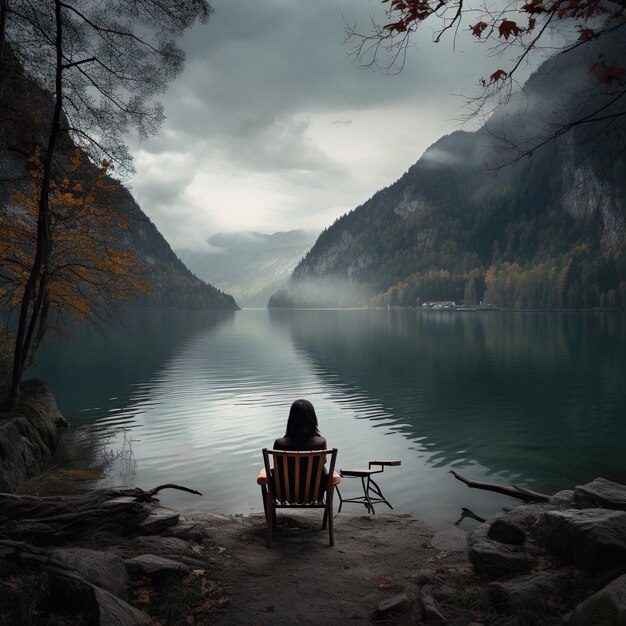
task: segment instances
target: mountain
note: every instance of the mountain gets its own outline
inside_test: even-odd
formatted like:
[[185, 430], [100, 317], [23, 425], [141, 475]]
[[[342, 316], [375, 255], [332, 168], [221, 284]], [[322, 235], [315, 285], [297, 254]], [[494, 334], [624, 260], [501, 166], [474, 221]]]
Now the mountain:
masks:
[[301, 229], [271, 234], [252, 232], [219, 233], [207, 240], [208, 247], [206, 251], [183, 250], [177, 251], [182, 260], [200, 277], [233, 294], [241, 306], [254, 307], [265, 307], [271, 294], [285, 285], [292, 271], [315, 241], [315, 234]]
[[[618, 107], [623, 85], [611, 88], [594, 81], [588, 70], [595, 55], [626, 60], [626, 43], [617, 36], [589, 46], [587, 59], [580, 48], [545, 62], [510, 101], [496, 109], [484, 127], [474, 132], [457, 131], [436, 141], [401, 178], [328, 227], [293, 273], [288, 288], [272, 296], [270, 307], [351, 306], [415, 306], [429, 300], [454, 300], [471, 304], [486, 300], [503, 307], [554, 309], [561, 308], [626, 307], [626, 112]], [[574, 124], [571, 131], [533, 151], [533, 146], [572, 121], [588, 118], [598, 109], [605, 122]]]
[[[141, 295], [128, 305], [133, 307], [162, 308], [234, 310], [238, 307], [233, 297], [197, 278], [174, 253], [167, 242], [133, 198], [131, 194], [120, 182], [109, 177], [107, 182], [112, 188], [107, 199], [111, 206], [120, 211], [128, 226], [104, 235], [109, 236], [113, 247], [119, 246], [136, 254], [137, 259], [145, 268], [145, 279], [152, 289], [151, 293]], [[0, 84], [0, 202], [10, 207], [11, 188], [23, 189], [28, 178], [29, 158], [44, 146], [47, 139], [47, 120], [50, 114], [50, 99], [46, 92], [29, 80], [9, 54], [3, 67], [6, 71]], [[59, 142], [58, 155], [61, 160], [76, 152], [77, 148], [66, 135]], [[96, 168], [83, 155], [81, 169], [88, 176], [95, 177]]]
[[201, 309], [218, 310], [235, 310], [239, 308], [233, 296], [197, 277], [173, 251], [169, 244], [146, 215], [141, 210], [128, 190], [120, 184], [118, 194], [131, 227], [121, 233], [120, 239], [123, 247], [134, 252], [137, 256], [148, 267], [146, 279], [152, 288], [152, 293], [143, 296], [135, 303], [148, 308], [173, 308], [193, 310]]

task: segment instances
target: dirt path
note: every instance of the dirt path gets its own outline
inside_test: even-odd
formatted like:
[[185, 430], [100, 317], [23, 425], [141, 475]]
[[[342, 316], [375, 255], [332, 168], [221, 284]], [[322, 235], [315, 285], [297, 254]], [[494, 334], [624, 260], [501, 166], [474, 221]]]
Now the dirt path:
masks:
[[[423, 585], [431, 578], [439, 584], [445, 576], [447, 594], [457, 592], [470, 573], [465, 533], [452, 526], [435, 531], [409, 515], [339, 515], [335, 522], [336, 545], [329, 548], [327, 531], [321, 531], [321, 513], [290, 515], [280, 513], [272, 549], [265, 548], [265, 526], [263, 516], [237, 517], [216, 516], [199, 513], [192, 516], [204, 522], [209, 533], [209, 541], [214, 544], [213, 575], [217, 577], [230, 597], [228, 607], [215, 618], [220, 624], [366, 624], [376, 620], [407, 625], [427, 616], [422, 616], [418, 582]], [[377, 612], [380, 603], [397, 597], [406, 594], [404, 602], [390, 611]], [[470, 623], [474, 618], [469, 614], [458, 623]], [[446, 609], [445, 597], [440, 597], [442, 612]], [[459, 616], [456, 607], [449, 617]]]

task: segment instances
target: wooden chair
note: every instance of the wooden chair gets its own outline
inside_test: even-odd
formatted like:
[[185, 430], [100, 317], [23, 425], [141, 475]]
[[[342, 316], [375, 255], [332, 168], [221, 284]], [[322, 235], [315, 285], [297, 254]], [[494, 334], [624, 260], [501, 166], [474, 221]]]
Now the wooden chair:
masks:
[[[333, 511], [333, 497], [335, 486], [342, 480], [335, 470], [337, 449], [316, 451], [282, 451], [263, 448], [264, 467], [258, 473], [257, 482], [261, 487], [267, 528], [267, 547], [271, 547], [273, 529], [276, 525], [276, 508], [324, 508], [324, 513], [322, 529], [329, 528], [329, 545], [334, 546]], [[324, 472], [324, 466], [328, 462], [328, 472]]]

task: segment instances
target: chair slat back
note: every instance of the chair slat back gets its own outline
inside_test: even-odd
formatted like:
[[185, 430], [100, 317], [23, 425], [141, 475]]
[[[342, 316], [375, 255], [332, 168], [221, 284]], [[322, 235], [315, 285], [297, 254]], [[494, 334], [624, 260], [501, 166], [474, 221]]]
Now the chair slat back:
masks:
[[[319, 504], [324, 502], [324, 497], [331, 485], [328, 476], [333, 474], [336, 460], [337, 449], [316, 451], [284, 451], [263, 449], [266, 474], [268, 478], [268, 488], [273, 499], [282, 504]], [[328, 456], [331, 457], [328, 472], [324, 471]]]

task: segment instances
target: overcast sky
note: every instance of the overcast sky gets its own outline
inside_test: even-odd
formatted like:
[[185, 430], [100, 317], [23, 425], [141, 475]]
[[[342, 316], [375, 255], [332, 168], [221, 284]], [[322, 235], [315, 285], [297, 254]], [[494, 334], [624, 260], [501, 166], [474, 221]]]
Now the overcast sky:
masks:
[[380, 8], [379, 0], [212, 0], [215, 11], [208, 24], [189, 30], [182, 43], [187, 56], [185, 70], [162, 98], [167, 118], [158, 137], [142, 143], [130, 142], [137, 172], [129, 183], [136, 200], [175, 249], [203, 249], [209, 236], [221, 231], [254, 230], [264, 233], [301, 228], [321, 231], [338, 217], [367, 200], [374, 192], [398, 179], [436, 139], [460, 127], [463, 99], [458, 95], [475, 93], [478, 79], [493, 72], [495, 60], [487, 58], [485, 47], [461, 36], [454, 51], [450, 38], [434, 45], [429, 29], [422, 29], [417, 47], [411, 50], [404, 71], [396, 76], [360, 69], [349, 54], [351, 45], [344, 43], [344, 18], [367, 31], [370, 14]]

